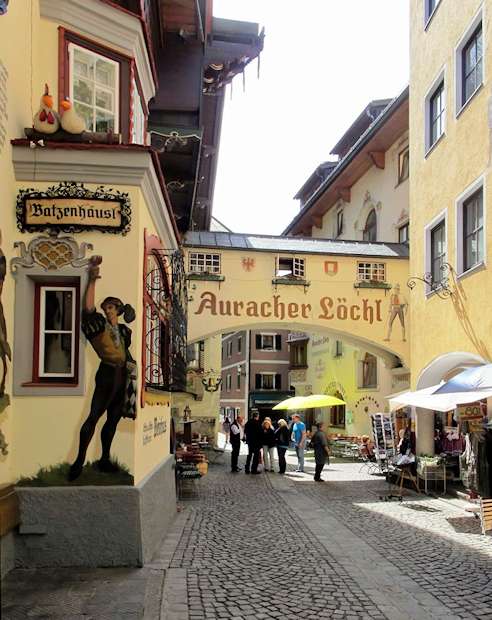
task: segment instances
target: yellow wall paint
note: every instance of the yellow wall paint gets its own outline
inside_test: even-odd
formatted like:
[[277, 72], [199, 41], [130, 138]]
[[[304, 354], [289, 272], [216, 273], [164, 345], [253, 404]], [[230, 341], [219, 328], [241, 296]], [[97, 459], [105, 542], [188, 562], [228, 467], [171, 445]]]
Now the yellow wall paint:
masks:
[[[410, 273], [421, 276], [426, 270], [424, 244], [424, 229], [440, 212], [447, 212], [447, 261], [456, 269], [457, 261], [456, 200], [482, 174], [485, 180], [484, 199], [484, 210], [486, 214], [486, 265], [490, 262], [492, 247], [492, 228], [489, 224], [489, 206], [492, 202], [490, 175], [490, 97], [491, 93], [490, 72], [492, 29], [489, 17], [492, 9], [492, 1], [471, 0], [460, 4], [459, 11], [453, 2], [441, 1], [426, 31], [423, 26], [423, 2], [411, 2], [410, 151], [411, 250]], [[488, 311], [492, 290], [491, 279], [487, 269], [482, 269], [450, 282], [454, 293], [452, 299], [442, 300], [435, 295], [427, 298], [422, 284], [411, 293], [412, 340], [411, 344], [412, 382], [415, 387], [421, 371], [439, 356], [455, 351], [469, 352], [490, 361], [492, 352], [492, 317]], [[483, 35], [485, 60], [483, 86], [457, 118], [455, 104], [455, 49], [481, 5], [484, 9]], [[425, 158], [425, 124], [424, 101], [426, 94], [443, 68], [445, 72], [446, 110], [445, 136]]]
[[[378, 289], [354, 289], [357, 273], [358, 257], [318, 255], [303, 255], [306, 259], [306, 278], [311, 284], [305, 291], [303, 286], [279, 285], [276, 290], [272, 282], [274, 275], [276, 253], [229, 250], [221, 250], [223, 282], [190, 281], [191, 300], [188, 310], [189, 323], [188, 334], [190, 341], [199, 340], [216, 333], [268, 327], [304, 331], [328, 331], [355, 338], [384, 352], [396, 354], [404, 360], [408, 360], [408, 342], [403, 342], [398, 320], [394, 321], [391, 342], [386, 341], [390, 292]], [[401, 295], [408, 297], [404, 288], [408, 277], [408, 261], [404, 259], [381, 260], [386, 263], [387, 282], [401, 285]], [[264, 310], [271, 313], [272, 317], [248, 316], [248, 302], [256, 303], [260, 310], [262, 303], [268, 303]], [[255, 260], [254, 270], [246, 271], [242, 265], [242, 258], [247, 255]], [[324, 261], [336, 262], [337, 274], [326, 275]], [[279, 304], [284, 303], [285, 315], [282, 319], [279, 312], [274, 317], [275, 296]], [[350, 320], [350, 314], [352, 306], [359, 320]], [[289, 317], [289, 304], [298, 304], [292, 310]], [[233, 301], [240, 302], [244, 305], [234, 308]], [[216, 303], [213, 310], [210, 303], [212, 296]], [[187, 254], [194, 249], [187, 248]], [[365, 259], [371, 261], [381, 259]], [[302, 309], [304, 303], [304, 317]]]

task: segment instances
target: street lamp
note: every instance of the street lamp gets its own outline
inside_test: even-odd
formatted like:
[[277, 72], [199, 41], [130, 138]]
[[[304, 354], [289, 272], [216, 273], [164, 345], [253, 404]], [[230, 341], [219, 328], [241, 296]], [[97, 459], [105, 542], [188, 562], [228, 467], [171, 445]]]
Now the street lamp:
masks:
[[183, 418], [184, 422], [188, 422], [190, 420], [191, 416], [191, 410], [188, 404], [184, 407], [183, 414]]

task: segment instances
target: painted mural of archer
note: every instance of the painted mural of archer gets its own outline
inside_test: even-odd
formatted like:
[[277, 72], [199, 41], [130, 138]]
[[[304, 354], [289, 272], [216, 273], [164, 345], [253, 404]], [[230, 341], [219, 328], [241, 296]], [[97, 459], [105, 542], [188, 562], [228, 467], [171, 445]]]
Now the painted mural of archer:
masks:
[[95, 385], [89, 414], [81, 428], [78, 455], [70, 469], [69, 480], [75, 480], [80, 476], [85, 462], [87, 450], [96, 428], [96, 424], [106, 411], [107, 419], [101, 431], [102, 454], [98, 464], [99, 471], [114, 472], [119, 468], [110, 461], [110, 450], [117, 426], [122, 417], [136, 419], [136, 364], [129, 351], [131, 343], [131, 329], [117, 321], [121, 315], [127, 324], [135, 320], [135, 310], [128, 304], [124, 304], [118, 297], [107, 297], [100, 303], [104, 314], [97, 312], [95, 306], [95, 292], [96, 282], [100, 277], [100, 267], [103, 257], [95, 256], [90, 259], [88, 270], [88, 282], [84, 297], [81, 329], [100, 359], [100, 364], [95, 377]]

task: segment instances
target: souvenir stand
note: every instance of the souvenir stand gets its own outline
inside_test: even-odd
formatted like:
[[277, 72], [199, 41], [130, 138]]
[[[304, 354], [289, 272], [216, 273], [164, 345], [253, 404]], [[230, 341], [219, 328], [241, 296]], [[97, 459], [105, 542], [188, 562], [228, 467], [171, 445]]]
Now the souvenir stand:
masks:
[[395, 419], [393, 414], [377, 413], [371, 415], [371, 420], [374, 444], [374, 454], [378, 463], [381, 472], [387, 472], [389, 463], [393, 460], [396, 454], [396, 450]]

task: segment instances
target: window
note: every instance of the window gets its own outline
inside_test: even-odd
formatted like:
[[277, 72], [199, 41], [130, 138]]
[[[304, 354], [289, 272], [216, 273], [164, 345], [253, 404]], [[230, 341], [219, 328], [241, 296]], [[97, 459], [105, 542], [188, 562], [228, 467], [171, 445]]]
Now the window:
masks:
[[434, 13], [436, 9], [440, 2], [440, 0], [424, 0], [425, 6], [424, 17], [425, 25], [427, 25]]
[[428, 149], [432, 147], [444, 133], [445, 125], [445, 101], [444, 80], [442, 80], [434, 91], [429, 100], [429, 131], [427, 147]]
[[359, 384], [359, 388], [366, 389], [372, 389], [377, 388], [377, 358], [373, 355], [369, 353], [366, 353], [363, 360], [361, 360], [360, 364], [361, 370]]
[[482, 58], [483, 54], [482, 47], [482, 25], [481, 22], [464, 47], [461, 53], [462, 61], [462, 93], [461, 105], [463, 106], [472, 96], [482, 83], [483, 76], [482, 67]]
[[358, 263], [358, 273], [357, 275], [358, 281], [386, 282], [385, 273], [385, 263], [369, 263], [365, 262], [363, 263]]
[[482, 26], [483, 20], [482, 8], [475, 17], [456, 48], [455, 57], [456, 76], [455, 80], [456, 86], [456, 114], [457, 116], [483, 84], [483, 30]]
[[221, 269], [220, 262], [220, 254], [196, 253], [190, 253], [189, 258], [189, 270], [193, 273], [203, 273], [220, 274]]
[[[338, 405], [330, 408], [330, 425], [335, 427], [344, 428], [345, 426], [345, 405]], [[343, 401], [343, 396], [339, 392], [335, 392], [333, 395]]]
[[281, 375], [273, 373], [257, 373], [255, 376], [255, 388], [263, 390], [281, 390]]
[[146, 144], [146, 115], [142, 103], [142, 101], [135, 78], [132, 81], [132, 109], [131, 132], [131, 142], [134, 144], [139, 144], [143, 145]]
[[232, 387], [232, 376], [231, 374], [227, 374], [226, 377], [226, 389], [227, 391], [231, 391]]
[[241, 389], [241, 372], [240, 368], [238, 368], [237, 377], [236, 389], [239, 390]]
[[256, 334], [256, 349], [268, 351], [280, 351], [282, 347], [282, 338], [280, 334]]
[[337, 212], [336, 217], [336, 236], [340, 236], [343, 232], [343, 210], [341, 210]]
[[228, 358], [232, 357], [233, 345], [232, 341], [230, 339], [227, 343], [227, 356]]
[[307, 367], [307, 347], [305, 342], [301, 343], [293, 344], [290, 345], [290, 366], [293, 368], [302, 368]]
[[430, 271], [432, 278], [432, 289], [438, 288], [440, 286], [443, 274], [443, 266], [446, 261], [446, 234], [445, 221], [443, 220], [430, 230]]
[[408, 244], [409, 242], [409, 223], [407, 223], [402, 226], [398, 228], [398, 242], [404, 244]]
[[87, 130], [97, 132], [119, 132], [119, 63], [100, 54], [70, 42], [68, 47], [70, 72], [70, 99], [74, 102], [74, 107], [80, 116], [84, 118]]
[[278, 257], [277, 260], [276, 273], [276, 277], [281, 278], [305, 278], [305, 262], [303, 258], [282, 257]]
[[375, 209], [372, 209], [368, 215], [363, 233], [363, 241], [375, 242], [377, 239], [377, 218]]
[[408, 179], [409, 175], [409, 147], [400, 152], [398, 156], [398, 182], [399, 184]]
[[342, 357], [343, 355], [343, 345], [342, 341], [338, 340], [335, 341], [334, 357]]
[[33, 382], [46, 382], [77, 383], [77, 368], [79, 329], [79, 290], [77, 285], [57, 285], [37, 282], [35, 290], [35, 326]]
[[204, 366], [204, 352], [205, 344], [203, 340], [198, 342], [194, 343], [187, 346], [187, 365], [189, 369], [199, 370], [203, 370]]
[[463, 263], [463, 271], [466, 271], [483, 262], [484, 258], [484, 230], [483, 207], [483, 188], [481, 188], [463, 202], [462, 207]]
[[242, 352], [242, 338], [240, 335], [237, 340], [237, 352], [240, 353]]

